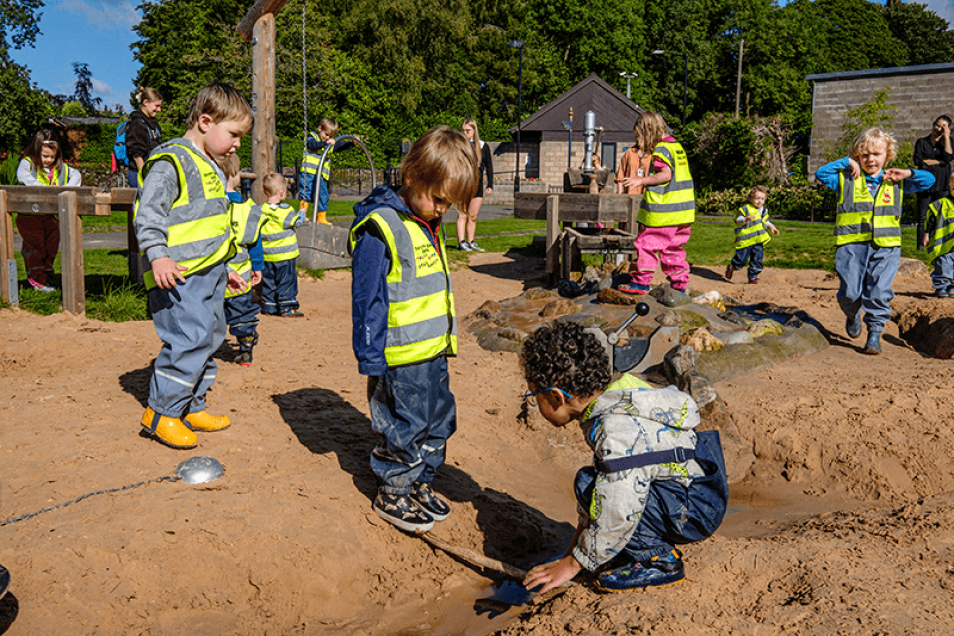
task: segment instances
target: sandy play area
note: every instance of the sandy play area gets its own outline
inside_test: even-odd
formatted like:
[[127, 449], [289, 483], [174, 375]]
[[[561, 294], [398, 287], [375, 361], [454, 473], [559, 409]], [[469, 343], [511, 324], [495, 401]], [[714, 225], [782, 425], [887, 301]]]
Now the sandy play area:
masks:
[[[102, 323], [68, 315], [40, 317], [12, 309], [0, 313], [0, 521], [109, 489], [150, 482], [127, 490], [93, 495], [77, 503], [0, 527], [0, 563], [11, 571], [14, 582], [0, 604], [0, 634], [163, 635], [428, 635], [463, 634], [844, 635], [947, 635], [954, 624], [954, 378], [951, 361], [927, 358], [899, 338], [895, 322], [886, 330], [881, 357], [862, 356], [863, 339], [848, 342], [835, 298], [836, 278], [823, 272], [766, 270], [757, 286], [724, 282], [717, 268], [694, 268], [690, 286], [701, 291], [716, 289], [746, 303], [768, 301], [805, 308], [829, 333], [829, 349], [716, 385], [742, 450], [732, 458], [732, 513], [715, 537], [684, 549], [687, 580], [673, 587], [617, 594], [601, 594], [586, 580], [513, 609], [491, 599], [493, 577], [384, 523], [370, 509], [376, 486], [367, 461], [373, 444], [364, 385], [351, 351], [350, 274], [341, 271], [301, 283], [302, 320], [263, 317], [254, 365], [247, 369], [223, 360], [209, 400], [211, 412], [229, 412], [234, 424], [228, 431], [203, 435], [195, 451], [174, 451], [138, 434], [152, 361], [160, 346], [151, 323]], [[560, 554], [573, 533], [576, 512], [571, 489], [574, 470], [590, 460], [577, 428], [558, 430], [518, 418], [524, 386], [514, 354], [484, 352], [463, 321], [460, 356], [451, 362], [451, 387], [458, 399], [459, 427], [434, 486], [450, 503], [453, 515], [432, 532], [452, 544], [525, 568]], [[453, 275], [459, 315], [464, 318], [488, 299], [503, 300], [541, 283], [542, 261], [476, 253]], [[213, 457], [225, 465], [225, 477], [202, 486], [159, 480], [195, 454]], [[897, 278], [895, 305], [953, 303], [928, 297], [931, 282], [925, 274]]]

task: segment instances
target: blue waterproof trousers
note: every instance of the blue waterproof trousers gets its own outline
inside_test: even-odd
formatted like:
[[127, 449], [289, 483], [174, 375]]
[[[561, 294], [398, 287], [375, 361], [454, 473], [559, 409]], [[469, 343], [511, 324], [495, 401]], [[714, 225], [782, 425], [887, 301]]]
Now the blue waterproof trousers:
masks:
[[892, 315], [890, 302], [894, 295], [892, 284], [899, 267], [901, 247], [880, 247], [869, 241], [837, 246], [835, 254], [835, 269], [840, 281], [837, 299], [842, 310], [849, 319], [857, 320], [859, 314], [862, 309], [866, 312], [864, 318], [869, 334], [881, 334]]
[[763, 266], [764, 244], [755, 244], [737, 250], [731, 262], [731, 266], [737, 270], [742, 270], [748, 263], [748, 270], [747, 275], [749, 281], [757, 280], [758, 276], [763, 270]]
[[951, 290], [954, 286], [954, 253], [949, 252], [941, 255], [934, 261], [934, 267], [931, 275], [933, 287], [936, 291]]
[[224, 313], [224, 295], [227, 278], [226, 265], [222, 263], [191, 275], [171, 289], [154, 288], [147, 293], [155, 329], [164, 344], [155, 360], [148, 404], [156, 413], [175, 418], [205, 409], [205, 395], [215, 380], [217, 367], [212, 357], [224, 341], [226, 333], [226, 323]]
[[238, 338], [256, 335], [259, 322], [258, 315], [261, 310], [260, 306], [252, 300], [252, 293], [250, 291], [237, 296], [226, 297], [224, 302], [225, 318], [231, 335]]
[[449, 388], [448, 364], [445, 355], [428, 361], [388, 369], [384, 376], [369, 376], [368, 389], [372, 428], [381, 435], [381, 440], [371, 453], [371, 468], [381, 484], [380, 491], [390, 494], [405, 495], [411, 493], [414, 482], [431, 483], [437, 469], [445, 460], [447, 441], [457, 428], [455, 399]]
[[299, 309], [299, 303], [297, 299], [298, 288], [296, 264], [296, 258], [277, 262], [265, 261], [262, 274], [262, 283], [261, 296], [263, 305], [262, 312], [271, 315], [276, 315], [288, 309]]

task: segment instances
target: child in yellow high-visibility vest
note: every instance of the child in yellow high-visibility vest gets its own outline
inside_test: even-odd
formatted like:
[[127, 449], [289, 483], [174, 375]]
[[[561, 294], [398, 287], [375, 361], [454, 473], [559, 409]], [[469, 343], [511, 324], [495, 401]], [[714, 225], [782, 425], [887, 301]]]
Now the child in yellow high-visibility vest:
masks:
[[954, 297], [954, 251], [954, 187], [954, 176], [949, 182], [949, 191], [947, 195], [931, 204], [928, 209], [924, 234], [922, 238], [922, 246], [926, 248], [930, 246], [928, 254], [932, 260], [934, 268], [931, 277], [936, 296], [940, 298], [947, 298]]
[[264, 267], [262, 277], [262, 292], [263, 314], [287, 317], [302, 317], [297, 298], [298, 288], [296, 262], [299, 252], [295, 230], [303, 224], [305, 212], [296, 210], [284, 202], [287, 195], [287, 188], [284, 176], [275, 173], [270, 173], [263, 178], [263, 188], [267, 201], [262, 207], [265, 225], [262, 231], [262, 240], [264, 255]]
[[748, 264], [748, 283], [758, 284], [758, 276], [763, 269], [764, 245], [771, 240], [770, 234], [778, 235], [779, 231], [768, 219], [768, 215], [765, 209], [767, 190], [761, 186], [755, 186], [749, 192], [746, 203], [740, 210], [740, 215], [736, 218], [735, 239], [736, 253], [725, 271], [725, 279], [731, 280], [735, 271], [740, 270]]

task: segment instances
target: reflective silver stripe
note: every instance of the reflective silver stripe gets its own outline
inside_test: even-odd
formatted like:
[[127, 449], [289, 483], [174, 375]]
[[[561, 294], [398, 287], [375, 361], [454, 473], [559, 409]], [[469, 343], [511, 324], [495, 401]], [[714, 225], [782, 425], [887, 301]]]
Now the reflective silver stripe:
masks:
[[691, 179], [687, 181], [679, 181], [674, 183], [668, 190], [670, 192], [693, 189], [694, 187], [694, 183]]
[[[741, 242], [742, 241], [748, 240], [767, 233], [761, 223], [756, 231], [743, 234], [740, 233], [737, 237], [737, 240]], [[742, 228], [744, 229], [750, 229], [752, 228]]]
[[874, 227], [869, 223], [859, 223], [861, 224], [849, 225], [840, 225], [835, 227], [835, 235], [837, 236], [841, 235], [864, 234], [871, 233]]
[[695, 209], [694, 201], [688, 201], [679, 203], [665, 204], [654, 203], [643, 207], [654, 213], [669, 213], [682, 212]]
[[406, 466], [413, 467], [419, 465], [423, 460], [419, 457], [412, 463], [408, 463], [400, 458], [393, 456], [387, 452], [385, 448], [379, 447], [373, 448], [372, 454], [380, 458], [402, 464]]
[[215, 237], [176, 245], [170, 245], [168, 248], [170, 257], [175, 261], [179, 263], [213, 254], [225, 243], [230, 239], [230, 232], [226, 232]]
[[404, 302], [412, 299], [437, 293], [443, 293], [446, 288], [446, 280], [443, 274], [437, 273], [417, 278], [413, 286], [396, 283], [388, 283], [389, 302]]
[[273, 234], [262, 234], [262, 241], [275, 241], [287, 238], [295, 235], [295, 231], [290, 229]]
[[271, 247], [267, 247], [263, 248], [264, 254], [277, 254], [293, 252], [298, 251], [297, 243], [292, 243], [294, 244], [281, 246]]
[[885, 226], [883, 227], [873, 227], [873, 236], [876, 237], [901, 237], [901, 231], [900, 226]]
[[[402, 326], [390, 326], [387, 332], [386, 346], [390, 347], [410, 344], [445, 336], [448, 334], [448, 322], [450, 318], [447, 314], [433, 318]], [[451, 320], [450, 333], [456, 335], [457, 331], [456, 317]]]
[[194, 388], [192, 383], [183, 380], [173, 376], [158, 369], [154, 369], [155, 374], [168, 380], [182, 385], [190, 388]]

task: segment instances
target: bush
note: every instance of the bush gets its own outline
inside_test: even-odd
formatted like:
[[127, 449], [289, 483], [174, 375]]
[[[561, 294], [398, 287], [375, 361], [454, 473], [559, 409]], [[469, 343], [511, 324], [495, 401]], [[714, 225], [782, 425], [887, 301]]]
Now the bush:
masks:
[[[814, 216], [815, 220], [820, 220], [820, 208], [834, 206], [833, 193], [823, 187], [806, 185], [800, 186], [784, 186], [768, 187], [766, 207], [771, 217], [777, 218], [781, 217], [797, 220], [809, 220]], [[745, 203], [750, 188], [738, 188], [705, 193], [697, 197], [697, 209], [701, 215], [734, 217]], [[825, 218], [831, 218], [833, 213], [828, 211]], [[813, 216], [813, 205], [816, 211]]]

